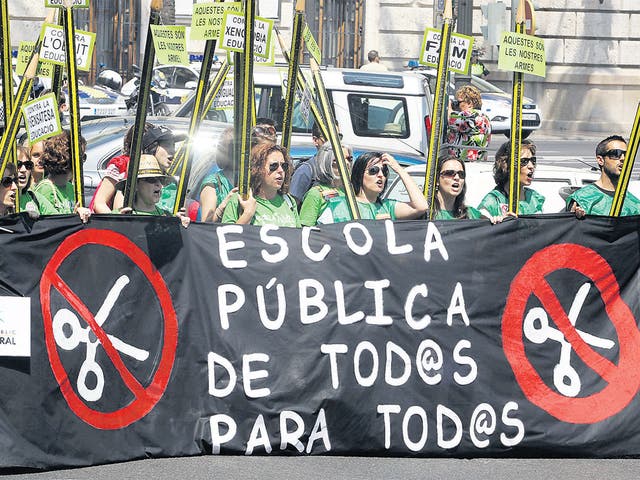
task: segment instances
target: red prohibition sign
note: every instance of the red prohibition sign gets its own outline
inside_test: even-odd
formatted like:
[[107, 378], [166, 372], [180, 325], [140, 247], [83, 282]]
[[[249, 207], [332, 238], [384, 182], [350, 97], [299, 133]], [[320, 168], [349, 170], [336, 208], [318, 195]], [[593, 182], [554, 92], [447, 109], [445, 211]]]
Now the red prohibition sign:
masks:
[[[528, 399], [561, 421], [579, 424], [592, 424], [606, 419], [618, 413], [628, 405], [640, 387], [640, 334], [633, 313], [621, 298], [618, 284], [610, 265], [596, 252], [578, 244], [561, 244], [548, 247], [533, 255], [512, 282], [502, 321], [502, 336], [504, 352], [514, 372], [517, 381]], [[608, 384], [601, 391], [585, 397], [567, 397], [551, 389], [542, 379], [526, 356], [523, 340], [523, 325], [526, 305], [531, 295], [537, 296], [560, 331], [583, 362], [601, 376]], [[588, 277], [600, 293], [607, 314], [616, 330], [619, 343], [619, 360], [617, 365], [593, 350], [579, 335], [567, 316], [555, 293], [544, 277], [549, 274], [560, 269], [571, 269]]]
[[[41, 280], [40, 291], [46, 346], [53, 373], [70, 408], [83, 421], [98, 429], [118, 429], [123, 428], [140, 419], [150, 412], [163, 395], [169, 380], [175, 357], [177, 347], [178, 323], [169, 292], [161, 275], [155, 268], [146, 254], [126, 237], [113, 231], [105, 230], [87, 229], [70, 236], [59, 246], [45, 269]], [[147, 387], [142, 386], [126, 367], [119, 353], [83, 302], [70, 288], [58, 274], [58, 269], [68, 256], [79, 248], [91, 244], [109, 247], [128, 257], [142, 272], [150, 283], [158, 297], [163, 316], [163, 345], [159, 363], [151, 382]], [[105, 412], [95, 410], [86, 405], [75, 392], [60, 359], [53, 332], [51, 308], [51, 289], [56, 289], [70, 304], [87, 323], [98, 339], [112, 363], [135, 398], [127, 405], [115, 411]]]

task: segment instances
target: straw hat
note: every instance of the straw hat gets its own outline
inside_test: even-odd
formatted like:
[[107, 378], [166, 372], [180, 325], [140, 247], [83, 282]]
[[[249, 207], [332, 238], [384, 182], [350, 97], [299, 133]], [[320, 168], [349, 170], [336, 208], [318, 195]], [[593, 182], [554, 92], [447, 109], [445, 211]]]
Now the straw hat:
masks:
[[[147, 154], [141, 154], [137, 178], [160, 178], [164, 186], [171, 182], [172, 178], [171, 176], [165, 174], [160, 167], [158, 162], [155, 156]], [[118, 183], [117, 188], [123, 188], [126, 181], [126, 178]]]

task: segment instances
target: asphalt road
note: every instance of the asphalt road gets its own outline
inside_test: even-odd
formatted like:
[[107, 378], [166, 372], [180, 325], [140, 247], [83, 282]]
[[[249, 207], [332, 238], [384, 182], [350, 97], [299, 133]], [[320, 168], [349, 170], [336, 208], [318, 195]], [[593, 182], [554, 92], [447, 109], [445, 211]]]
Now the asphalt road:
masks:
[[636, 479], [640, 464], [640, 460], [520, 459], [429, 459], [338, 457], [201, 457], [145, 460], [95, 467], [27, 474], [8, 475], [3, 478], [32, 480], [41, 479], [53, 480], [84, 479], [100, 480], [105, 479], [153, 479], [157, 480], [194, 479], [314, 479], [323, 480], [336, 479], [369, 480], [373, 479], [404, 480], [442, 479], [453, 480], [487, 479], [496, 480], [529, 480], [552, 479], [611, 480]]
[[[357, 480], [362, 479], [445, 479], [538, 480], [542, 478], [570, 480], [575, 479], [603, 479], [612, 480], [635, 479], [640, 468], [640, 460], [630, 459], [425, 459], [399, 458], [327, 457], [280, 457], [205, 456], [201, 457], [143, 460], [95, 467], [39, 472], [0, 470], [0, 475], [8, 479], [50, 480], [83, 479], [155, 479], [159, 480], [180, 479], [209, 479], [213, 478], [232, 479], [329, 479], [340, 478]], [[531, 138], [537, 145], [539, 162], [575, 167], [584, 166], [584, 162], [595, 165], [595, 145], [607, 135], [589, 133], [581, 134], [555, 134], [536, 132]], [[506, 137], [495, 135], [489, 148], [491, 160], [500, 143], [507, 141]]]

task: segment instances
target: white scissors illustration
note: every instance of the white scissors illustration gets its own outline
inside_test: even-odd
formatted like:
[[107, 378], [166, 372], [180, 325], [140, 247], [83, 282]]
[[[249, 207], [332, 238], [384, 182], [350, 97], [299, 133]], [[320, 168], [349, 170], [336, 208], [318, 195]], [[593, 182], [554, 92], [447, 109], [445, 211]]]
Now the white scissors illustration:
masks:
[[[571, 343], [567, 341], [561, 331], [550, 326], [546, 311], [539, 307], [534, 307], [527, 314], [525, 318], [523, 328], [526, 338], [535, 344], [541, 344], [549, 340], [557, 341], [561, 347], [559, 360], [553, 371], [554, 384], [560, 393], [569, 397], [574, 397], [579, 394], [581, 386], [580, 378], [574, 367], [571, 366], [570, 359], [572, 348]], [[571, 325], [575, 326], [578, 316], [590, 289], [590, 283], [584, 283], [578, 291], [568, 314]], [[616, 345], [612, 340], [604, 339], [577, 329], [575, 330], [588, 345], [604, 349], [611, 349]]]
[[[52, 325], [55, 341], [60, 348], [68, 351], [73, 350], [82, 343], [86, 343], [87, 348], [86, 357], [80, 368], [77, 381], [77, 388], [80, 395], [87, 401], [98, 401], [102, 396], [104, 385], [104, 374], [102, 369], [95, 359], [97, 349], [99, 341], [89, 326], [82, 327], [76, 314], [67, 309], [61, 309], [54, 316]], [[115, 282], [95, 317], [96, 324], [101, 327], [107, 318], [124, 287], [129, 283], [129, 278], [123, 274]], [[139, 361], [145, 361], [149, 356], [149, 352], [130, 345], [114, 336], [106, 334], [115, 349]], [[92, 388], [87, 385], [88, 374], [93, 374], [96, 385]], [[69, 334], [65, 333], [65, 325]]]

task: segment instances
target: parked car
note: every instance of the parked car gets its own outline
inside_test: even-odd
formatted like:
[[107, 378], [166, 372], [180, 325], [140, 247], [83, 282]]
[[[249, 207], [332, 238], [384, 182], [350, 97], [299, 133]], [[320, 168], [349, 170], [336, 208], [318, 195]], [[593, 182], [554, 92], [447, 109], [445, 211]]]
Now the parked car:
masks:
[[[427, 130], [430, 126], [431, 96], [426, 79], [409, 73], [399, 72], [365, 72], [361, 70], [326, 68], [321, 73], [326, 88], [345, 144], [364, 147], [368, 150], [390, 151], [411, 156], [424, 156], [428, 149]], [[280, 132], [284, 106], [281, 71], [287, 73], [284, 65], [277, 67], [256, 67], [254, 72], [257, 112], [257, 117], [267, 117], [276, 120], [276, 129]], [[293, 145], [311, 144], [312, 115], [304, 117], [299, 103], [295, 103], [293, 115]], [[207, 113], [207, 118], [233, 123], [233, 110], [212, 110]], [[176, 117], [191, 117], [194, 99], [192, 95], [175, 113]]]
[[[575, 190], [593, 182], [599, 178], [599, 172], [589, 168], [575, 168], [544, 165], [543, 160], [537, 164], [533, 181], [531, 188], [537, 191], [545, 197], [543, 213], [556, 213], [564, 211], [566, 197]], [[471, 206], [477, 207], [487, 193], [495, 187], [495, 182], [493, 178], [493, 162], [466, 162], [467, 179], [466, 203]], [[385, 198], [390, 198], [405, 201], [409, 200], [407, 193], [402, 182], [397, 179], [390, 183], [384, 195]], [[421, 189], [424, 185], [426, 165], [416, 165], [407, 168], [411, 176]]]
[[[164, 91], [165, 99], [163, 100], [171, 112], [180, 106], [187, 97], [193, 93], [197, 86], [200, 74], [199, 69], [194, 66], [178, 65], [161, 65], [154, 67], [154, 78], [163, 78], [166, 84], [161, 86]], [[127, 97], [131, 95], [135, 89], [135, 77], [124, 84], [121, 90], [122, 94]]]
[[[492, 134], [501, 133], [508, 137], [510, 136], [511, 124], [511, 94], [504, 91], [486, 80], [472, 74], [471, 79], [471, 84], [480, 90], [482, 101], [482, 111], [490, 118], [492, 129]], [[534, 131], [541, 128], [542, 120], [542, 113], [537, 104], [532, 99], [525, 97], [523, 101], [522, 126], [522, 137], [526, 138]], [[434, 91], [437, 71], [431, 68], [414, 70], [428, 79], [429, 84], [431, 91]], [[448, 94], [452, 97], [455, 93], [455, 87], [453, 81], [448, 87]]]

